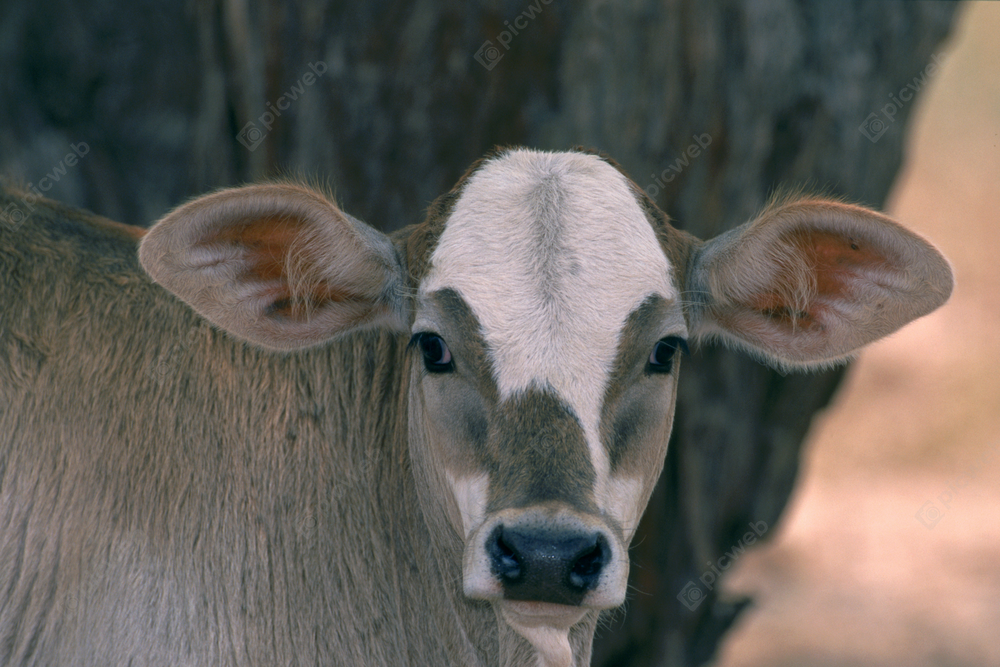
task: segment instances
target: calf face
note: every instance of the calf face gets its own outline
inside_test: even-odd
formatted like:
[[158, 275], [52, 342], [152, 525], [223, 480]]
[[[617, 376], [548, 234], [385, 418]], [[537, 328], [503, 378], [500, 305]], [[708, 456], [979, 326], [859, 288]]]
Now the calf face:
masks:
[[559, 604], [564, 606], [506, 605], [508, 618], [517, 622], [515, 608], [578, 619], [577, 607], [608, 608], [623, 603], [628, 569], [627, 546], [662, 466], [673, 409], [679, 352], [689, 339], [676, 272], [682, 248], [664, 248], [628, 180], [609, 163], [587, 154], [547, 154], [522, 151], [482, 163], [463, 183], [417, 288], [412, 329], [422, 360], [412, 382], [411, 438], [434, 462], [439, 496], [464, 542], [463, 573], [465, 595], [473, 598]]
[[590, 611], [618, 606], [625, 598], [630, 540], [662, 467], [673, 415], [681, 353], [699, 339], [717, 337], [783, 367], [821, 366], [845, 359], [856, 349], [943, 304], [952, 287], [950, 267], [930, 245], [878, 213], [830, 201], [804, 200], [774, 205], [752, 222], [705, 244], [669, 226], [664, 215], [612, 163], [592, 154], [509, 150], [478, 163], [452, 191], [433, 206], [428, 220], [389, 239], [340, 211], [323, 196], [296, 185], [261, 185], [216, 193], [185, 205], [157, 224], [143, 241], [139, 258], [152, 277], [230, 333], [267, 348], [284, 349], [320, 344], [362, 327], [385, 327], [410, 340], [408, 405], [409, 449], [422, 507], [443, 557], [455, 559], [467, 598], [492, 601], [503, 619], [537, 648], [543, 664], [570, 664], [568, 629]]

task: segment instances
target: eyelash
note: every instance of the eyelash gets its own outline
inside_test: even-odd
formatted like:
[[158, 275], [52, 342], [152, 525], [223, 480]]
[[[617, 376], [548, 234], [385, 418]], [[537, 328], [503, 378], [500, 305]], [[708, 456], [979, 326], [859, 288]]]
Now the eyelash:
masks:
[[454, 363], [450, 350], [443, 338], [432, 332], [418, 332], [411, 339], [409, 346], [418, 348], [421, 352], [426, 370], [431, 373], [446, 373], [454, 370]]
[[654, 346], [647, 363], [647, 372], [652, 373], [670, 373], [673, 369], [673, 361], [677, 351], [679, 350], [685, 355], [689, 354], [689, 349], [685, 339], [675, 336], [668, 336], [658, 341]]
[[[444, 373], [454, 371], [454, 364], [451, 352], [443, 338], [432, 332], [418, 332], [411, 339], [409, 346], [419, 348], [422, 355], [426, 370], [431, 373]], [[673, 370], [673, 361], [678, 350], [687, 356], [690, 352], [687, 343], [684, 339], [676, 336], [669, 336], [658, 341], [651, 352], [647, 364], [647, 372], [652, 373], [667, 374]]]

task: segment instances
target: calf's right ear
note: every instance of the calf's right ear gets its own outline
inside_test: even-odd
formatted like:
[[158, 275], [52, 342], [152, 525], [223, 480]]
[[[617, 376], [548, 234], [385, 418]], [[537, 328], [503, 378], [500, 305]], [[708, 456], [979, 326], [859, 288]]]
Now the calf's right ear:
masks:
[[140, 262], [152, 279], [182, 299], [207, 320], [238, 337], [269, 349], [290, 350], [316, 345], [354, 329], [376, 327], [404, 330], [406, 326], [405, 272], [390, 238], [344, 213], [322, 195], [306, 187], [288, 184], [268, 184], [229, 189], [202, 197], [181, 206], [156, 223], [140, 243]]

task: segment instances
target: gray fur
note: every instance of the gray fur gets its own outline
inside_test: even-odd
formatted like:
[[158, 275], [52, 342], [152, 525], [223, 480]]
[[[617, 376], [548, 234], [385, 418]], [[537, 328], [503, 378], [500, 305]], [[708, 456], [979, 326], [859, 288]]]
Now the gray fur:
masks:
[[[296, 186], [258, 186], [211, 195], [174, 212], [143, 240], [143, 262], [151, 274], [188, 303], [150, 280], [135, 257], [142, 232], [49, 202], [36, 202], [27, 221], [0, 220], [0, 644], [0, 665], [208, 665], [523, 666], [538, 662], [537, 651], [500, 616], [499, 605], [463, 596], [463, 541], [450, 520], [432, 449], [410, 433], [426, 418], [413, 390], [423, 371], [407, 345], [408, 297], [428, 273], [430, 258], [462, 184], [435, 204], [426, 224], [401, 231], [391, 242], [307, 189]], [[706, 244], [674, 230], [648, 200], [636, 195], [673, 265], [671, 279], [691, 302], [658, 305], [623, 333], [602, 438], [630, 439], [611, 421], [618, 407], [647, 404], [633, 393], [658, 322], [673, 307], [694, 335], [727, 337], [780, 365], [822, 365], [940, 305], [951, 291], [951, 270], [932, 246], [876, 213], [828, 201], [776, 207], [745, 229]], [[208, 265], [194, 262], [205, 253], [174, 242], [192, 226], [218, 224], [201, 206], [221, 200], [233, 225], [261, 211], [264, 219], [307, 231], [285, 246], [289, 284], [277, 303], [235, 301], [238, 312], [228, 312], [223, 301], [245, 286], [240, 270], [255, 263], [270, 271], [271, 251], [251, 251], [242, 265], [224, 247]], [[810, 275], [810, 251], [787, 245], [814, 229], [857, 236], [861, 254], [879, 255], [876, 263], [853, 268], [843, 294], [845, 318], [828, 317], [825, 283]], [[633, 441], [644, 451], [614, 454], [635, 470], [651, 470], [646, 496], [662, 463], [673, 399], [663, 427]], [[599, 611], [590, 609], [568, 634], [575, 666], [587, 665]], [[299, 208], [287, 215], [280, 202], [290, 188]], [[272, 351], [253, 347], [212, 326], [209, 320]], [[18, 193], [0, 193], [0, 211], [20, 200]], [[230, 239], [225, 230], [203, 236], [216, 246]], [[804, 326], [797, 318], [812, 308], [819, 324]], [[282, 339], [283, 321], [301, 337]]]
[[[88, 217], [46, 202], [16, 230], [0, 224], [0, 284], [3, 307], [0, 338], [0, 665], [374, 665], [525, 664], [513, 655], [502, 661], [493, 609], [488, 604], [466, 601], [461, 595], [461, 571], [434, 558], [406, 459], [405, 421], [399, 419], [405, 393], [405, 336], [372, 332], [350, 335], [340, 344], [282, 355], [256, 350], [212, 328], [175, 297], [153, 283], [137, 264], [135, 239], [97, 227]], [[513, 652], [528, 650], [522, 639], [505, 638]]]

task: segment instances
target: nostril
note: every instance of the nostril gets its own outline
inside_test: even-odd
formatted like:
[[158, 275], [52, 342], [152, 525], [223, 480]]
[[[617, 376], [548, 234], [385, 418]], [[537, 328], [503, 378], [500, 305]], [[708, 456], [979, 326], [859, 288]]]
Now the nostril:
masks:
[[605, 538], [598, 535], [592, 545], [588, 545], [577, 555], [568, 576], [568, 580], [571, 587], [581, 590], [589, 590], [595, 588], [599, 580], [602, 569], [607, 560], [607, 555], [609, 551]]
[[599, 586], [605, 566], [611, 562], [612, 551], [604, 534], [516, 527], [512, 528], [497, 525], [488, 535], [485, 545], [491, 572], [503, 587], [505, 598], [554, 602], [565, 604], [578, 604], [586, 594]]
[[521, 558], [513, 546], [504, 540], [504, 533], [502, 525], [498, 525], [492, 532], [487, 543], [487, 549], [491, 564], [491, 568], [494, 574], [506, 583], [513, 583], [521, 576], [522, 572]]

